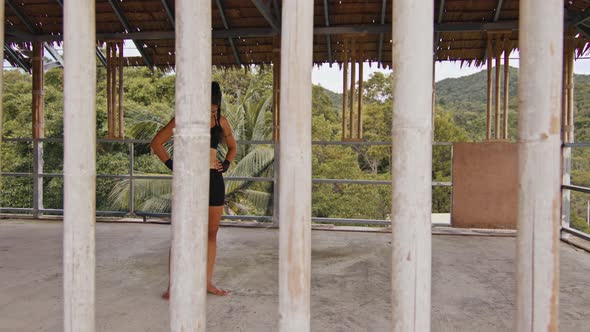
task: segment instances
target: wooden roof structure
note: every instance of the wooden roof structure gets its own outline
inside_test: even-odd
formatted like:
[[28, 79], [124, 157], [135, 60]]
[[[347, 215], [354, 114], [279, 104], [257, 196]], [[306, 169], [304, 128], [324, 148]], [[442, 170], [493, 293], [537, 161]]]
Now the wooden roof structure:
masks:
[[[493, 52], [518, 48], [519, 0], [431, 0], [435, 2], [434, 22], [435, 39], [433, 47], [435, 60], [441, 61], [448, 60], [480, 65], [484, 63], [488, 52], [488, 39], [494, 40]], [[314, 64], [342, 63], [344, 38], [352, 39], [364, 49], [362, 57], [365, 61], [376, 62], [384, 66], [391, 66], [391, 27], [392, 17], [391, 0], [314, 0]], [[253, 64], [268, 64], [272, 62], [273, 50], [278, 50], [281, 24], [281, 0], [212, 0], [212, 63], [218, 66], [239, 66]], [[172, 69], [175, 63], [174, 18], [175, 0], [96, 0], [96, 28], [99, 45], [108, 40], [133, 40], [141, 56], [125, 58], [125, 65], [157, 67], [164, 70]], [[41, 41], [50, 43], [62, 41], [62, 0], [5, 0], [5, 18], [6, 34], [5, 57], [12, 64], [26, 69], [29, 61], [30, 42]], [[574, 38], [578, 55], [588, 52], [590, 37], [590, 0], [564, 0], [566, 31]], [[96, 52], [104, 60], [99, 47]]]

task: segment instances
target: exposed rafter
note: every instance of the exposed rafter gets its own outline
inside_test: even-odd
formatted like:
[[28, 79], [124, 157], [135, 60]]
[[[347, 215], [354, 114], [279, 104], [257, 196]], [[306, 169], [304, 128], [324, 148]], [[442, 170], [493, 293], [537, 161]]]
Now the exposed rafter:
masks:
[[[498, 0], [497, 7], [496, 7], [494, 16], [493, 21], [495, 23], [498, 21], [501, 13], [502, 3], [503, 5], [503, 0]], [[489, 50], [486, 48], [484, 52], [484, 56], [483, 59], [487, 59]]]
[[[230, 29], [224, 12], [224, 8], [222, 2], [222, 0], [215, 0], [224, 26], [226, 30]], [[227, 37], [228, 41], [233, 52], [235, 58], [238, 65], [241, 66], [242, 64], [240, 60], [238, 51], [232, 37]]]
[[[378, 56], [378, 64], [380, 64], [382, 60], [382, 56], [383, 44], [384, 34], [380, 32], [379, 37]], [[380, 24], [382, 25], [385, 23], [386, 11], [386, 7], [387, 1], [383, 0], [382, 3]]]
[[161, 0], [162, 4], [163, 7], [167, 15], [169, 20], [171, 23], [173, 30], [175, 27], [175, 18], [174, 14], [171, 9], [169, 5], [167, 0]]
[[[518, 21], [504, 21], [506, 22], [488, 23], [449, 23], [435, 24], [434, 31], [447, 32], [474, 32], [489, 31], [518, 30]], [[386, 33], [391, 31], [391, 24], [366, 24], [362, 25], [346, 25], [314, 28], [314, 34], [318, 35], [331, 34], [371, 34]], [[148, 32], [127, 32], [105, 33], [97, 33], [97, 39], [102, 40], [108, 39], [163, 40], [173, 40], [175, 37], [174, 31], [150, 31]], [[212, 38], [219, 38], [240, 37], [244, 38], [259, 37], [270, 37], [278, 35], [278, 32], [268, 28], [238, 28], [227, 30], [212, 30]], [[31, 34], [13, 30], [7, 30], [5, 40], [7, 42], [57, 41], [63, 41], [63, 35], [51, 34]]]
[[576, 27], [589, 41], [590, 39], [590, 27], [586, 26], [587, 25], [579, 24], [581, 25], [577, 25]]
[[[327, 33], [327, 45], [328, 59], [329, 63], [332, 63], [332, 58], [331, 39], [331, 35]], [[325, 26], [328, 27], [330, 26], [329, 20], [328, 7], [328, 1], [324, 0], [324, 10]]]
[[275, 31], [280, 32], [281, 28], [280, 19], [273, 16], [273, 15], [270, 9], [270, 5], [265, 4], [262, 0], [252, 0], [252, 2], [256, 7], [258, 10], [262, 15]]
[[15, 51], [9, 46], [5, 44], [4, 47], [5, 54], [11, 59], [13, 63], [17, 64], [17, 66], [30, 73], [31, 71], [31, 66], [23, 59], [19, 53]]
[[[108, 1], [113, 9], [120, 22], [126, 31], [127, 32], [131, 32], [132, 30], [131, 26], [117, 0], [108, 0]], [[145, 63], [149, 68], [153, 67], [153, 63], [151, 59], [144, 49], [143, 44], [140, 40], [133, 40], [134, 43], [138, 51], [142, 57]]]
[[[437, 24], [441, 24], [443, 19], [444, 14], [445, 0], [440, 0], [439, 9], [437, 20]], [[438, 48], [440, 42], [440, 38], [441, 32], [437, 32], [435, 33], [434, 42], [434, 57], [436, 61], [436, 52]]]
[[[35, 34], [40, 33], [40, 30], [37, 28], [35, 26], [26, 14], [22, 12], [19, 8], [14, 2], [13, 0], [6, 0], [5, 2], [24, 25], [26, 26], [30, 33], [34, 33]], [[44, 46], [51, 55], [60, 66], [63, 66], [63, 59], [53, 47], [49, 44], [45, 42]]]
[[496, 8], [494, 17], [493, 22], [497, 22], [499, 19], [501, 13], [502, 3], [503, 5], [503, 0], [498, 0], [497, 6]]
[[[106, 59], [99, 47], [97, 45], [96, 49], [96, 53], [99, 60], [106, 68]], [[63, 9], [63, 1], [61, 0], [56, 0], [56, 1]]]

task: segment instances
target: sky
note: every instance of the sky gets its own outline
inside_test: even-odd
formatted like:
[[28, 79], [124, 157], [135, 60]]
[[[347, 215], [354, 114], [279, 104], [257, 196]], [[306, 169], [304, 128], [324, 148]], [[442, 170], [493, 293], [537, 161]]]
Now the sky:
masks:
[[[342, 93], [342, 72], [336, 64], [331, 67], [326, 64], [319, 67], [315, 66], [312, 72], [312, 82], [332, 91]], [[444, 79], [461, 77], [473, 74], [485, 69], [485, 67], [474, 67], [461, 66], [460, 62], [455, 62], [445, 61], [436, 63], [435, 72], [435, 81], [437, 82]], [[576, 60], [574, 67], [574, 73], [590, 75], [590, 58], [586, 57]], [[363, 67], [363, 76], [366, 81], [373, 73], [378, 72], [389, 73], [392, 71], [379, 68], [374, 64], [371, 66], [366, 62]], [[510, 57], [510, 66], [514, 67], [518, 67], [518, 52], [513, 52]]]

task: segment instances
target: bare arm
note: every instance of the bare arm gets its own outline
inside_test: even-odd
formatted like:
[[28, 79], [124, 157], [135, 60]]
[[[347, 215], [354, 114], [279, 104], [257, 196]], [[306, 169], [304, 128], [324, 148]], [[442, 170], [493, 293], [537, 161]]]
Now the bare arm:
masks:
[[220, 124], [222, 128], [223, 141], [227, 146], [228, 150], [225, 159], [231, 162], [234, 160], [237, 152], [237, 144], [235, 139], [233, 135], [232, 129], [229, 123], [226, 118], [222, 116], [220, 120]]
[[166, 162], [170, 157], [162, 145], [171, 138], [173, 134], [173, 130], [175, 127], [175, 119], [173, 118], [170, 122], [159, 131], [154, 137], [151, 142], [150, 147], [162, 162]]

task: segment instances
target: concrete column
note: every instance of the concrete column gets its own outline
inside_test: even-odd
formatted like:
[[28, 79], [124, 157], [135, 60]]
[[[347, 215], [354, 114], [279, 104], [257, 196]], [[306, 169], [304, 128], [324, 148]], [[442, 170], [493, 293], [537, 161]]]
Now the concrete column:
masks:
[[95, 103], [96, 85], [95, 26], [95, 1], [88, 0], [64, 1], [64, 53], [66, 54], [64, 72], [64, 250], [63, 256], [64, 272], [64, 331], [95, 331], [95, 189], [96, 167], [95, 157], [96, 141], [96, 107]]
[[206, 331], [206, 288], [209, 170], [211, 82], [211, 0], [176, 0], [176, 128], [174, 134], [174, 142], [175, 158], [173, 179], [172, 227], [171, 287], [170, 308], [170, 321], [171, 331]]
[[[2, 145], [3, 125], [3, 110], [2, 103], [0, 103], [0, 150]], [[0, 0], [0, 21], [4, 23], [4, 14], [5, 10], [4, 1]], [[0, 45], [4, 45], [4, 33], [5, 29], [4, 25], [0, 25]], [[0, 77], [0, 100], [4, 100], [2, 99], [3, 93], [2, 95], [3, 89], [3, 73]], [[4, 48], [0, 48], [0, 58], [4, 60]], [[0, 191], [2, 188], [2, 181], [0, 181]], [[0, 165], [2, 165], [2, 161], [0, 157]]]
[[45, 129], [44, 112], [44, 42], [33, 42], [32, 72], [32, 122], [33, 152], [33, 171], [34, 175], [33, 182], [33, 216], [36, 218], [40, 217], [40, 212], [43, 208], [43, 178], [39, 176], [43, 171], [44, 160], [43, 157], [43, 142], [38, 140], [44, 138]]
[[516, 331], [558, 331], [559, 255], [559, 233], [561, 196], [560, 149], [560, 110], [562, 89], [563, 23], [564, 4], [560, 1], [520, 0], [519, 34], [520, 58], [519, 93], [519, 198], [517, 252], [517, 298]]
[[281, 116], [280, 131], [281, 135], [280, 144], [280, 202], [279, 206], [281, 218], [279, 240], [279, 330], [283, 332], [291, 331], [304, 332], [310, 330], [311, 220], [311, 120], [312, 84], [311, 80], [313, 37], [313, 0], [288, 0], [283, 2], [281, 58], [281, 98], [280, 102]]
[[433, 137], [432, 122], [432, 76], [433, 14], [434, 10], [432, 1], [397, 0], [393, 2], [393, 22], [392, 26], [393, 42], [393, 101], [392, 154], [393, 158], [392, 205], [392, 305], [393, 331], [403, 332], [412, 331], [430, 331], [431, 293], [431, 247], [432, 141]]

